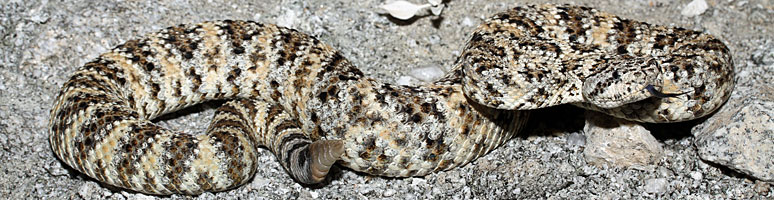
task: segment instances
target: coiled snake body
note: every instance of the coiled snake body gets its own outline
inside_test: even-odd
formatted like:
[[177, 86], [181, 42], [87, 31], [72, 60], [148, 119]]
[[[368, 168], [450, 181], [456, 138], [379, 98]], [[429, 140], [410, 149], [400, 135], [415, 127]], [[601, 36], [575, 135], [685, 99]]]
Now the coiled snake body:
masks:
[[[702, 117], [717, 109], [729, 96], [734, 84], [732, 63], [728, 48], [712, 36], [695, 31], [653, 25], [621, 18], [586, 7], [543, 5], [519, 7], [495, 15], [477, 28], [451, 72], [437, 82], [416, 86], [400, 86], [380, 82], [367, 77], [333, 49], [314, 38], [290, 29], [247, 21], [217, 21], [171, 27], [122, 44], [81, 67], [63, 86], [51, 112], [50, 139], [53, 151], [65, 163], [78, 171], [107, 184], [150, 194], [193, 194], [230, 189], [248, 181], [260, 165], [257, 161], [257, 147], [268, 147], [293, 178], [302, 183], [317, 183], [324, 179], [334, 162], [354, 170], [382, 176], [420, 176], [465, 164], [507, 141], [524, 125], [529, 110], [563, 104], [572, 104], [634, 121], [657, 123], [683, 121]], [[161, 115], [209, 100], [229, 100], [217, 112], [205, 135], [188, 134], [163, 128], [149, 121]]]

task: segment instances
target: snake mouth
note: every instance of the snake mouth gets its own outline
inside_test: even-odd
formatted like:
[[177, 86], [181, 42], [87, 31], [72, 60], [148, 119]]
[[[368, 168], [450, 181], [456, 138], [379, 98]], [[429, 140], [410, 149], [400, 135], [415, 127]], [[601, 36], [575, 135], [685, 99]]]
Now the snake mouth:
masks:
[[649, 86], [648, 84], [645, 88], [649, 93], [655, 97], [662, 98], [666, 98], [675, 97], [686, 94], [689, 92], [675, 93], [664, 93], [655, 88], [655, 86], [651, 84]]

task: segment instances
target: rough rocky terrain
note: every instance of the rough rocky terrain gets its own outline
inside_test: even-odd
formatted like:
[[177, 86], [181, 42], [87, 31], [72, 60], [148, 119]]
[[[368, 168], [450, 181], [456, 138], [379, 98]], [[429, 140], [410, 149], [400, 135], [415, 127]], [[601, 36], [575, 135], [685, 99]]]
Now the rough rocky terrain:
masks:
[[[600, 139], [586, 136], [594, 127], [584, 127], [584, 111], [569, 105], [535, 111], [526, 131], [492, 153], [460, 168], [423, 177], [407, 178], [383, 178], [341, 169], [334, 171], [332, 181], [320, 187], [304, 187], [295, 182], [286, 174], [267, 150], [260, 159], [264, 165], [249, 184], [229, 191], [203, 194], [194, 198], [207, 199], [287, 199], [291, 198], [360, 199], [380, 198], [403, 199], [519, 199], [527, 198], [572, 199], [664, 198], [669, 199], [774, 199], [773, 180], [774, 176], [774, 86], [774, 2], [769, 0], [706, 0], [706, 7], [700, 1], [684, 0], [578, 0], [550, 2], [591, 6], [632, 19], [658, 24], [679, 26], [708, 32], [725, 41], [733, 53], [737, 76], [737, 87], [729, 102], [711, 117], [689, 122], [665, 125], [651, 124], [621, 129], [639, 131], [655, 139], [637, 140], [648, 143], [644, 164], [617, 164], [616, 159], [587, 152]], [[217, 1], [86, 1], [8, 0], [0, 2], [0, 162], [0, 199], [95, 199], [187, 198], [183, 196], [149, 196], [106, 187], [64, 166], [54, 156], [49, 147], [47, 126], [51, 104], [60, 86], [76, 68], [124, 41], [171, 25], [219, 19], [254, 20], [291, 27], [316, 36], [339, 50], [365, 73], [388, 82], [412, 83], [425, 80], [449, 69], [465, 43], [469, 33], [484, 19], [497, 12], [532, 1], [522, 0], [446, 0], [446, 7], [440, 17], [421, 11], [422, 16], [403, 21], [378, 13], [383, 0], [348, 1], [344, 0], [309, 1], [297, 0]], [[203, 131], [218, 104], [204, 104], [158, 120], [163, 126], [191, 132]]]

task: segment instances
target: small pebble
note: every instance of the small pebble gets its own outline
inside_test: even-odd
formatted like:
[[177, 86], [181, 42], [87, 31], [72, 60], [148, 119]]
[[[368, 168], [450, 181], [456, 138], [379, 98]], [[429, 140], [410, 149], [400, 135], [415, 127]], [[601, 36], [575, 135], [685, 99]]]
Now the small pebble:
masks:
[[694, 171], [690, 173], [691, 178], [693, 178], [694, 180], [698, 180], [697, 181], [702, 179], [703, 177], [702, 173], [697, 171]]
[[756, 181], [754, 188], [756, 192], [762, 195], [767, 195], [769, 192], [770, 194], [771, 184], [764, 181]]
[[417, 68], [410, 71], [409, 74], [413, 77], [421, 81], [426, 82], [430, 82], [438, 79], [442, 76], [443, 76], [444, 72], [442, 69], [436, 66], [431, 66], [427, 67]]
[[401, 78], [400, 76], [396, 82], [396, 84], [401, 85], [413, 85], [420, 81], [412, 77], [408, 76], [401, 76]]
[[388, 197], [394, 196], [393, 195], [397, 192], [393, 189], [388, 189], [383, 192], [383, 196]]
[[572, 134], [567, 134], [567, 144], [573, 146], [584, 146], [586, 142], [586, 136], [582, 134], [578, 133], [570, 133]]
[[690, 17], [696, 16], [701, 14], [705, 12], [709, 7], [705, 0], [693, 0], [693, 1], [686, 5], [681, 12], [682, 15]]
[[663, 194], [666, 192], [667, 188], [667, 180], [663, 178], [657, 178], [653, 179], [649, 179], [645, 181], [645, 187], [644, 185], [645, 192], [652, 194]]

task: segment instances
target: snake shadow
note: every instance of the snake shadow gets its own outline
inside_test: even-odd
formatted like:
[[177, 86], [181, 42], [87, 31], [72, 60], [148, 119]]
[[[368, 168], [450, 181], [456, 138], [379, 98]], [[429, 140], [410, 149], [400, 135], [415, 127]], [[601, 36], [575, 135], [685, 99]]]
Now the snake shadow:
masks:
[[[579, 133], [583, 134], [583, 130], [586, 122], [585, 117], [586, 112], [594, 112], [570, 105], [561, 105], [547, 108], [532, 110], [528, 121], [524, 128], [517, 135], [515, 139], [525, 139], [531, 136], [561, 136], [572, 133]], [[697, 125], [702, 123], [707, 120], [707, 116], [701, 118], [684, 122], [668, 123], [641, 123], [655, 138], [661, 142], [669, 140], [678, 140], [694, 136], [691, 133], [691, 129]]]
[[[180, 110], [162, 115], [156, 118], [151, 120], [151, 122], [156, 123], [163, 121], [180, 119], [185, 116], [201, 112], [212, 109], [216, 109], [225, 104], [229, 100], [212, 100], [197, 104], [192, 106], [186, 107]], [[210, 118], [213, 116], [209, 116]]]

